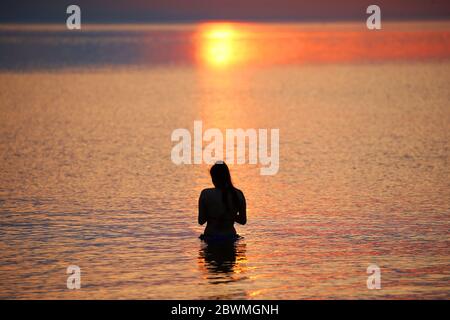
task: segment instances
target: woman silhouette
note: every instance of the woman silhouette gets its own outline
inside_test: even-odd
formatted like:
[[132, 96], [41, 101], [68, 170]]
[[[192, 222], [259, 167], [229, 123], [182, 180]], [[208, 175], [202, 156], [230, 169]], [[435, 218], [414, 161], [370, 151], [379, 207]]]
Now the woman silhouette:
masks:
[[227, 165], [223, 162], [218, 162], [210, 168], [210, 173], [214, 187], [205, 189], [201, 192], [199, 199], [199, 210], [198, 221], [200, 225], [207, 223], [206, 228], [200, 238], [208, 242], [235, 240], [239, 238], [234, 227], [235, 222], [243, 225], [247, 222], [246, 213], [246, 203], [244, 195], [240, 190], [235, 188], [232, 183], [230, 173]]

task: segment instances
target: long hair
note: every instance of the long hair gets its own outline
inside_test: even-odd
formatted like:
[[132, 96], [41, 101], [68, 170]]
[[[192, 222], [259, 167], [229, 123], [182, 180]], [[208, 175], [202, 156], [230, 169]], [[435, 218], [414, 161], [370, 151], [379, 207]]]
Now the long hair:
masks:
[[[210, 168], [210, 173], [214, 186], [222, 191], [222, 200], [228, 212], [231, 209], [239, 209], [239, 201], [236, 189], [235, 188], [232, 183], [230, 172], [228, 167], [225, 162], [217, 162]], [[231, 194], [232, 198], [232, 203], [234, 208], [230, 208], [228, 200], [228, 194]]]

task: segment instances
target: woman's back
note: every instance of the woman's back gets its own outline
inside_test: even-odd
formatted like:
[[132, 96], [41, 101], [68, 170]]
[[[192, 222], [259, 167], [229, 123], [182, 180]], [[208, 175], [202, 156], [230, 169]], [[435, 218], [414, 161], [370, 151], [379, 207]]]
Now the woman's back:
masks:
[[236, 238], [236, 231], [234, 227], [234, 222], [242, 224], [246, 224], [246, 203], [245, 198], [242, 192], [234, 187], [232, 182], [230, 173], [227, 165], [223, 162], [218, 162], [210, 168], [210, 173], [213, 184], [215, 188], [204, 189], [201, 193], [199, 200], [199, 210], [198, 221], [201, 225], [207, 223], [203, 236], [211, 238], [217, 237], [221, 238], [225, 237]]
[[234, 188], [230, 189], [210, 188], [202, 190], [199, 200], [199, 224], [208, 223], [203, 234], [207, 236], [214, 235], [235, 235], [236, 231], [234, 227], [234, 221], [245, 225], [246, 221], [246, 217], [245, 198], [243, 194], [240, 190]]

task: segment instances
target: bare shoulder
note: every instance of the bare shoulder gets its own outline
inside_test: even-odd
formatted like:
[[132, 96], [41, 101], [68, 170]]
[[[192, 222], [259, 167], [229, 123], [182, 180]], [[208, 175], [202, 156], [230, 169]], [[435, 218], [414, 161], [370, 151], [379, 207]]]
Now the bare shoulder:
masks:
[[244, 193], [239, 189], [235, 188], [235, 190], [236, 190], [238, 195], [241, 199], [245, 199]]
[[211, 194], [213, 192], [214, 192], [215, 189], [213, 188], [205, 188], [207, 189], [203, 189], [201, 192], [200, 196], [207, 196]]

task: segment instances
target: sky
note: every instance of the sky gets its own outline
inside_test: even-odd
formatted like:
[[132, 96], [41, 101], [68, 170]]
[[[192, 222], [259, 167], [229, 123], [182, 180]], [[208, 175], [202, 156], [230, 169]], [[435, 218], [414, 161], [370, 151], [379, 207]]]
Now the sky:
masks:
[[112, 1], [102, 0], [0, 0], [0, 22], [65, 22], [67, 16], [66, 11], [67, 5], [76, 4], [81, 8], [83, 22], [162, 22], [218, 20], [283, 21], [324, 21], [357, 20], [364, 19], [368, 16], [365, 11], [368, 5], [375, 4], [380, 6], [383, 20], [424, 19], [428, 20], [437, 19], [450, 19], [450, 0], [444, 0], [116, 0]]

